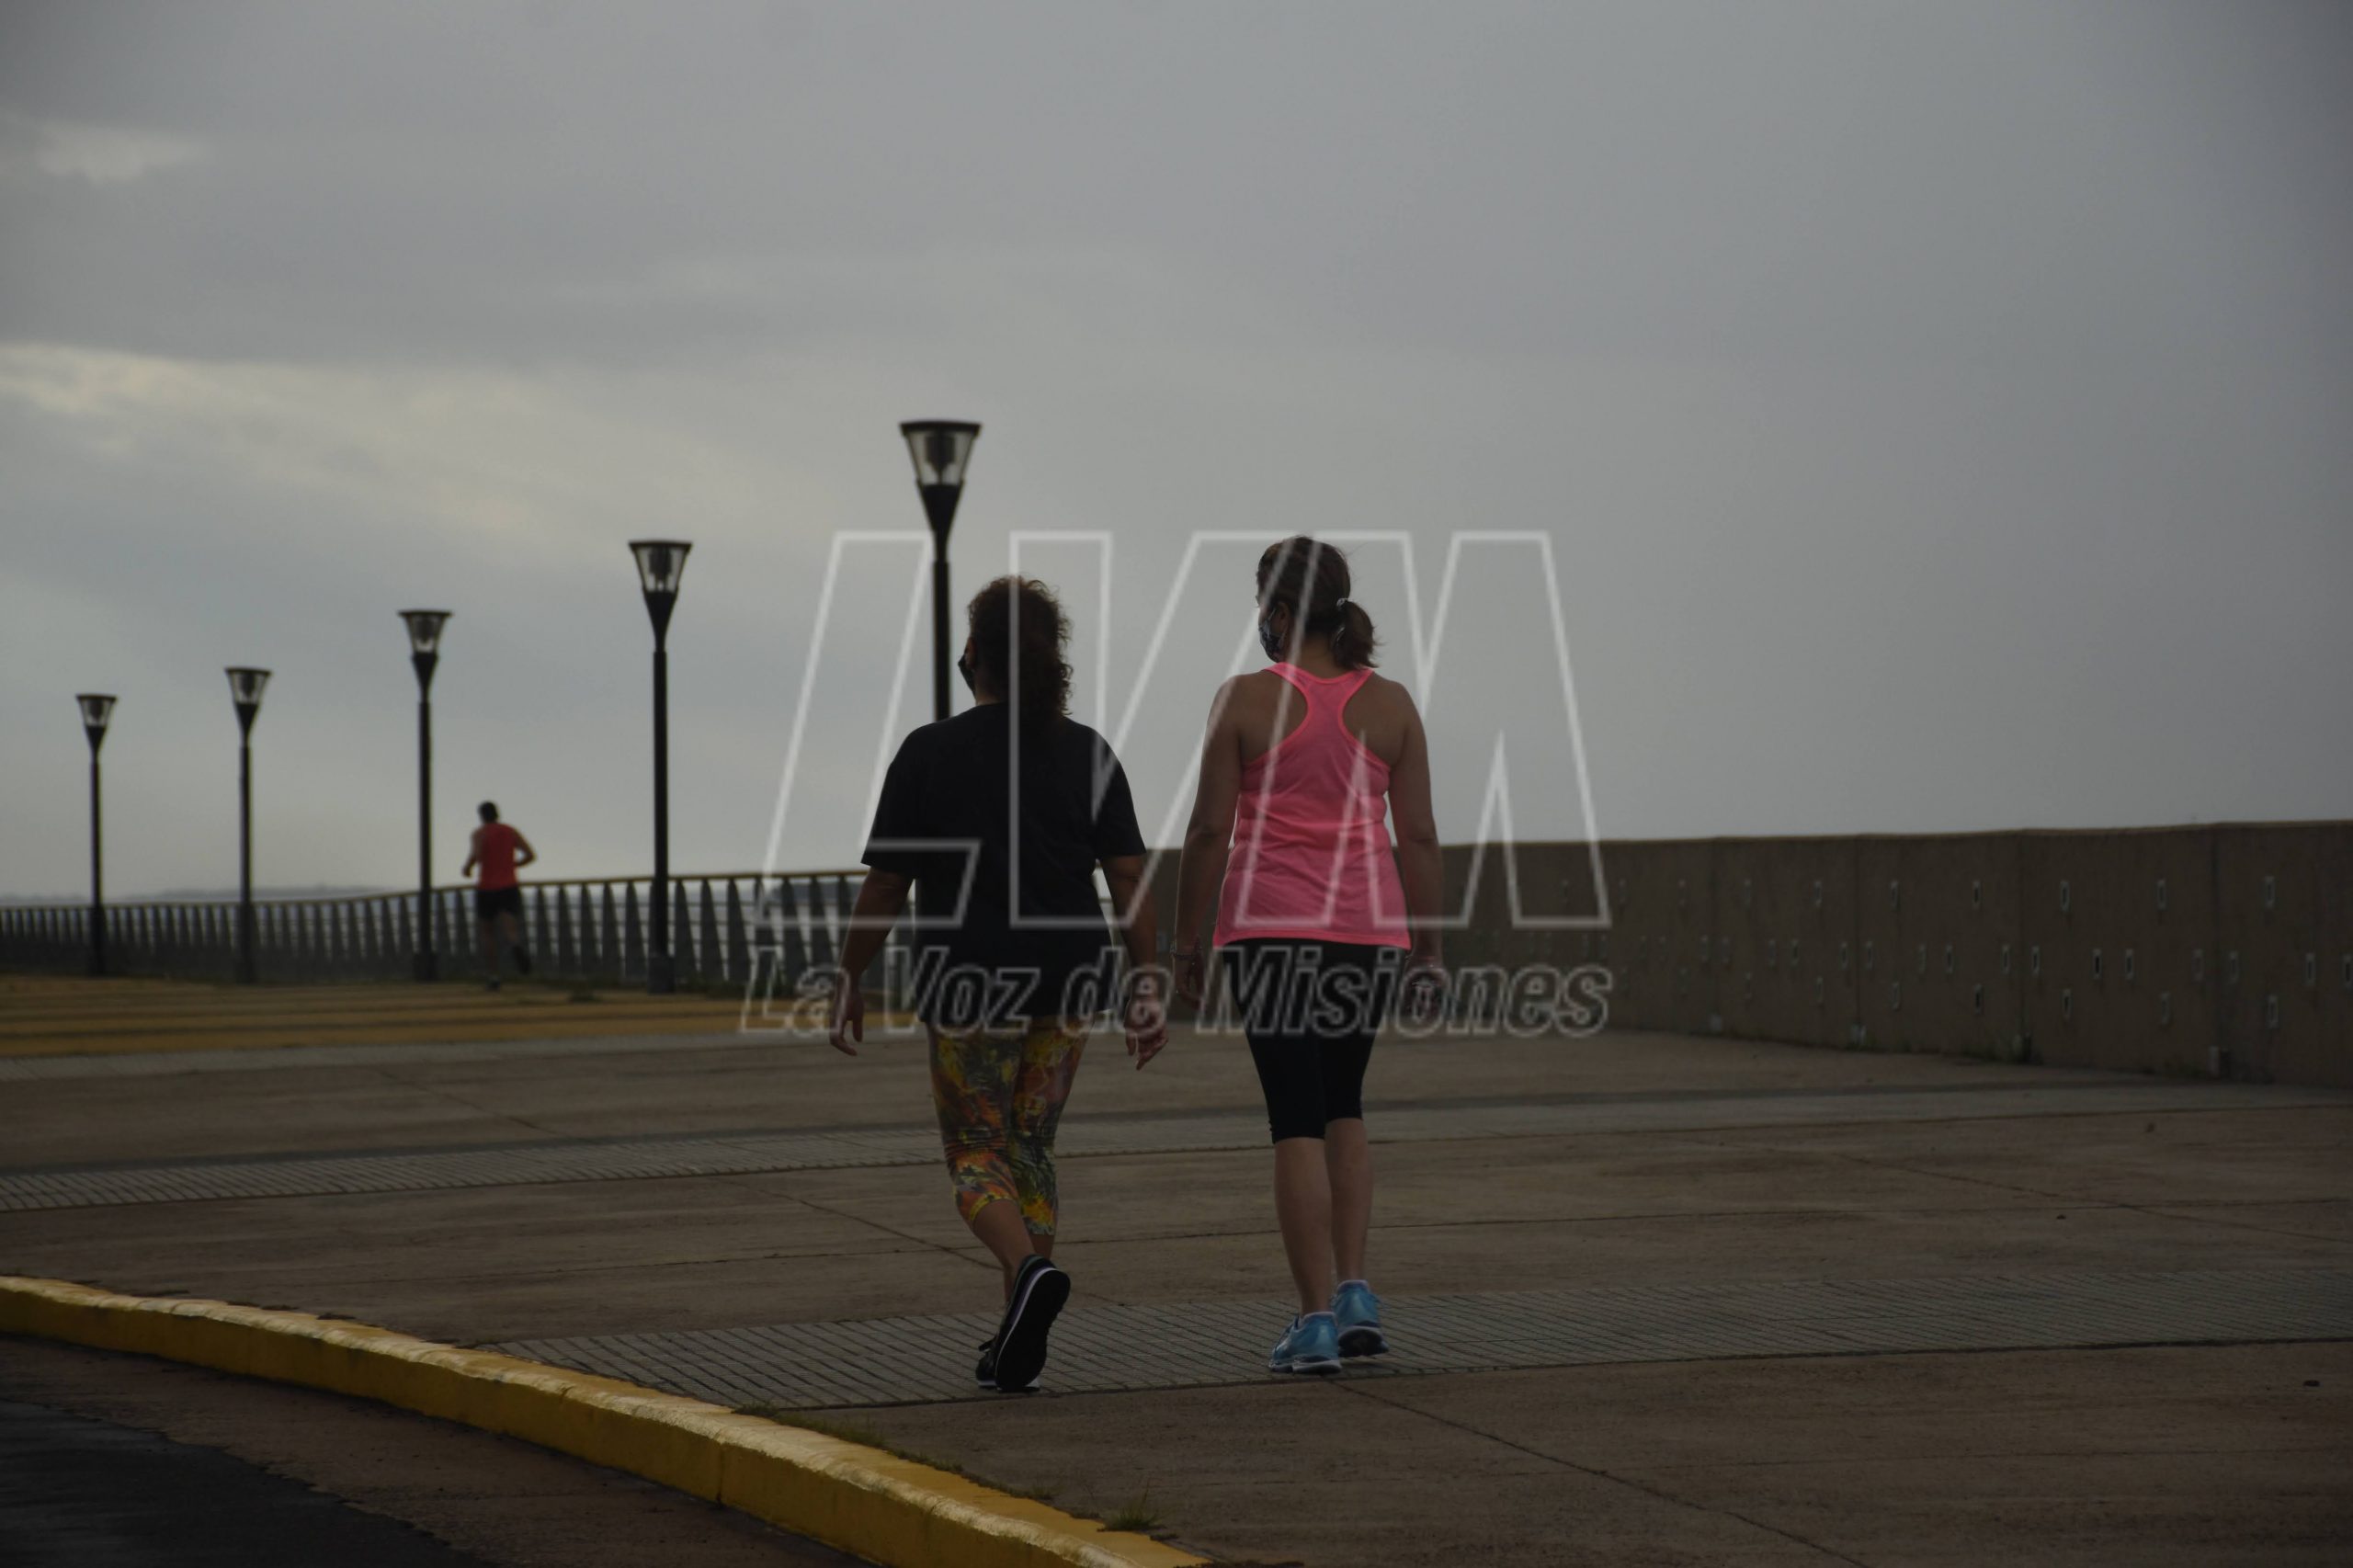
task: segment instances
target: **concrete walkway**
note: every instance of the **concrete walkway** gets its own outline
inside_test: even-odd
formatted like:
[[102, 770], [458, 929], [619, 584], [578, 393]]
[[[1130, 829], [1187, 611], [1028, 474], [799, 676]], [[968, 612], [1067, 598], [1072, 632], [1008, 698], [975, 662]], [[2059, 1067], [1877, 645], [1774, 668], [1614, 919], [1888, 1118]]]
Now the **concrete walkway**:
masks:
[[957, 1221], [930, 1145], [921, 1048], [880, 1043], [861, 1056], [729, 1035], [505, 1040], [443, 1028], [435, 1040], [60, 1058], [5, 1086], [12, 1112], [0, 1134], [0, 1269], [346, 1314], [438, 1338], [506, 1347], [736, 1404], [820, 1409], [908, 1449], [1087, 1513], [1137, 1506], [1187, 1545], [1233, 1560], [1339, 1563], [2338, 1562], [2353, 1523], [2353, 1096], [1654, 1036], [1384, 1042], [1369, 1085], [1381, 1183], [1373, 1261], [1399, 1347], [1393, 1366], [1305, 1387], [1256, 1370], [1285, 1312], [1256, 1087], [1238, 1041], [1185, 1035], [1144, 1074], [1099, 1038], [1065, 1120], [1062, 1256], [1079, 1287], [1042, 1396], [977, 1398], [959, 1378], [993, 1312], [994, 1269]]

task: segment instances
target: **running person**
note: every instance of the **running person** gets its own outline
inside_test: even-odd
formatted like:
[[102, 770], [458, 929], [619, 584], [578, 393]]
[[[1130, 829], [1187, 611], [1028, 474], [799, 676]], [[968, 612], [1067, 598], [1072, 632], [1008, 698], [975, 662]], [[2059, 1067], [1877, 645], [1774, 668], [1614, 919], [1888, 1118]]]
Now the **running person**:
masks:
[[1128, 1050], [1142, 1068], [1165, 1043], [1164, 1001], [1156, 973], [1153, 907], [1137, 897], [1144, 848], [1125, 775], [1103, 737], [1068, 718], [1067, 622], [1050, 588], [1011, 575], [988, 584], [968, 605], [969, 638], [958, 665], [976, 701], [967, 711], [912, 732], [888, 769], [862, 859], [870, 869], [857, 899], [835, 996], [831, 1043], [851, 1055], [863, 1029], [862, 976], [914, 889], [920, 895], [914, 971], [915, 1010], [930, 1038], [932, 1093], [959, 1213], [1002, 1266], [1005, 1308], [996, 1334], [983, 1345], [975, 1377], [983, 1388], [1022, 1392], [1037, 1386], [1051, 1326], [1071, 1290], [1068, 1276], [1050, 1261], [1059, 1217], [1052, 1143], [1093, 1016], [1112, 1002], [1109, 935], [1093, 878], [1099, 864], [1118, 910], [1131, 968], [1125, 1017]]
[[536, 862], [536, 852], [520, 832], [501, 821], [495, 802], [483, 801], [478, 809], [481, 824], [472, 834], [469, 855], [460, 875], [472, 875], [480, 869], [475, 892], [475, 906], [487, 990], [500, 989], [499, 957], [502, 945], [512, 952], [518, 974], [531, 973], [531, 960], [521, 937], [522, 901], [517, 871]]
[[[1410, 692], [1372, 670], [1375, 636], [1368, 612], [1352, 601], [1349, 572], [1340, 551], [1297, 536], [1267, 548], [1256, 566], [1259, 638], [1272, 666], [1226, 681], [1212, 705], [1183, 854], [1172, 956], [1181, 995], [1199, 1005], [1207, 990], [1200, 927], [1214, 899], [1214, 945], [1223, 953], [1267, 1106], [1274, 1147], [1276, 1209], [1301, 1308], [1268, 1358], [1272, 1371], [1336, 1373], [1344, 1358], [1387, 1350], [1365, 1267], [1372, 1178], [1361, 1097], [1373, 1037], [1402, 978], [1416, 1008], [1427, 1006], [1443, 974], [1438, 911], [1441, 858], [1432, 811], [1427, 739]], [[1398, 839], [1393, 856], [1383, 815], [1394, 817]]]

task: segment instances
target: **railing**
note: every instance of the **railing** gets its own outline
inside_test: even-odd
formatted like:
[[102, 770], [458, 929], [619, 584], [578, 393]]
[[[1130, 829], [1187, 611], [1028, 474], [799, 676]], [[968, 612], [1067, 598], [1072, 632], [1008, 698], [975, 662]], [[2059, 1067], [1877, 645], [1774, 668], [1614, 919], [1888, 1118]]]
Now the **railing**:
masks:
[[[824, 870], [770, 875], [752, 872], [672, 878], [669, 942], [680, 983], [743, 987], [764, 964], [784, 986], [835, 964], [861, 870]], [[256, 901], [256, 967], [262, 981], [407, 980], [417, 950], [417, 893], [411, 892], [334, 898]], [[586, 983], [623, 984], [643, 981], [651, 925], [651, 878], [613, 878], [526, 883], [523, 932], [539, 975]], [[105, 959], [109, 973], [227, 980], [235, 973], [237, 904], [234, 901], [149, 902], [108, 904]], [[85, 905], [0, 906], [0, 970], [80, 973], [89, 968], [91, 910]], [[444, 978], [463, 979], [481, 972], [479, 937], [470, 887], [441, 887], [432, 891], [427, 944]], [[905, 971], [906, 939], [903, 922], [885, 949], [881, 973], [891, 985]]]

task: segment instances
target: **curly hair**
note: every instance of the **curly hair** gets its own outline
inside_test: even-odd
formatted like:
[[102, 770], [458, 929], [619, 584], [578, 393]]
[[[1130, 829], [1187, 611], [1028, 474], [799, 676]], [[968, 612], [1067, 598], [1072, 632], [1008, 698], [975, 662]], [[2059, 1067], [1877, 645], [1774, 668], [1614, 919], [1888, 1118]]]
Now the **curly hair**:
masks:
[[1344, 551], [1306, 536], [1294, 536], [1271, 545], [1262, 553], [1256, 572], [1262, 615], [1279, 603], [1289, 607], [1298, 626], [1327, 636], [1332, 655], [1345, 669], [1373, 667], [1377, 636], [1369, 613], [1350, 597], [1353, 582]]
[[1065, 655], [1069, 634], [1068, 621], [1053, 591], [1040, 581], [1008, 574], [987, 583], [968, 603], [968, 622], [976, 666], [1013, 707], [1016, 722], [1035, 733], [1067, 717], [1072, 671]]

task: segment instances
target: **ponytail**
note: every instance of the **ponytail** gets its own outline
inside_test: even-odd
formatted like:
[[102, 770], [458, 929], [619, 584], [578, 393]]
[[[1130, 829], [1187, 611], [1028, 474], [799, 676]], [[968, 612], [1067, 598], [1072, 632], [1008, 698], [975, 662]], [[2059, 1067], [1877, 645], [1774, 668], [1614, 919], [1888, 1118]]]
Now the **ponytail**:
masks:
[[1277, 603], [1290, 607], [1295, 622], [1308, 631], [1324, 634], [1335, 660], [1347, 669], [1373, 667], [1377, 637], [1370, 614], [1351, 597], [1351, 575], [1344, 551], [1304, 536], [1294, 536], [1269, 546], [1260, 558], [1256, 574], [1261, 613]]
[[1372, 654], [1377, 645], [1377, 637], [1370, 614], [1353, 599], [1343, 600], [1338, 610], [1338, 622], [1327, 635], [1334, 658], [1347, 669], [1371, 667], [1375, 664]]

